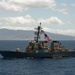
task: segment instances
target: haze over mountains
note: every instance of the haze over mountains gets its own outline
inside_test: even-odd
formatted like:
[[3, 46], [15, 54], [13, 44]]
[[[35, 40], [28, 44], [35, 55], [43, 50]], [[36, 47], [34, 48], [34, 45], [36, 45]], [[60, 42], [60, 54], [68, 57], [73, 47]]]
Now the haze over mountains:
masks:
[[[12, 30], [4, 29], [0, 29], [0, 40], [32, 40], [34, 37], [34, 31], [30, 31], [20, 30]], [[75, 36], [62, 35], [58, 34], [50, 33], [46, 32], [47, 35], [51, 38], [53, 39], [51, 40], [75, 40]], [[42, 39], [44, 39], [44, 35], [42, 33], [41, 37], [42, 35]]]

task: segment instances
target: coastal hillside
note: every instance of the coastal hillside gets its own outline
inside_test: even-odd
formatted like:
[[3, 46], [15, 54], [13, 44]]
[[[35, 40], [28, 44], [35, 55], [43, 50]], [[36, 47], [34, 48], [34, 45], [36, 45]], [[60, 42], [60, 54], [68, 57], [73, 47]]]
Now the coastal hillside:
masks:
[[[30, 31], [20, 30], [12, 30], [4, 29], [0, 29], [0, 40], [32, 40], [34, 37], [34, 31]], [[75, 36], [62, 35], [58, 34], [50, 33], [46, 32], [47, 35], [51, 38], [53, 39], [51, 40], [75, 40]], [[41, 37], [42, 35], [42, 39], [44, 39], [44, 35], [42, 33]]]

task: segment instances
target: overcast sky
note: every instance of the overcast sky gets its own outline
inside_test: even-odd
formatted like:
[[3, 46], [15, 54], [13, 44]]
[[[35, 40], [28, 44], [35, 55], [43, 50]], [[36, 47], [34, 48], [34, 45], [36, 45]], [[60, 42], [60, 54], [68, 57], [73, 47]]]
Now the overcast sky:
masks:
[[0, 29], [7, 28], [5, 29], [18, 30], [32, 30], [39, 25], [40, 21], [42, 24], [43, 30], [48, 32], [62, 34], [75, 36], [75, 0], [0, 0]]

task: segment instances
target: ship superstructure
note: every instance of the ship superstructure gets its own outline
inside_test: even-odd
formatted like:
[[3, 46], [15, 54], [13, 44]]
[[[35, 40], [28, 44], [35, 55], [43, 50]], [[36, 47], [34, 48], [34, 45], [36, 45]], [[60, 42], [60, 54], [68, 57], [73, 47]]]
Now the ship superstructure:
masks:
[[32, 52], [36, 53], [41, 52], [64, 52], [69, 51], [62, 45], [63, 44], [58, 41], [52, 41], [50, 46], [48, 45], [48, 41], [44, 41], [44, 40], [39, 41], [39, 39], [41, 39], [40, 35], [41, 35], [42, 28], [41, 27], [41, 22], [39, 27], [38, 25], [38, 28], [34, 28], [38, 31], [35, 31], [35, 33], [34, 40], [30, 42], [27, 48], [26, 47], [26, 52], [30, 52], [28, 53]]
[[36, 53], [41, 52], [48, 51], [48, 42], [46, 41], [39, 40], [42, 38], [40, 37], [42, 28], [41, 29], [41, 24], [40, 22], [40, 27], [39, 25], [36, 29], [35, 27], [36, 31], [33, 33], [35, 34], [34, 39], [35, 40], [31, 41], [26, 49], [26, 52], [32, 52]]

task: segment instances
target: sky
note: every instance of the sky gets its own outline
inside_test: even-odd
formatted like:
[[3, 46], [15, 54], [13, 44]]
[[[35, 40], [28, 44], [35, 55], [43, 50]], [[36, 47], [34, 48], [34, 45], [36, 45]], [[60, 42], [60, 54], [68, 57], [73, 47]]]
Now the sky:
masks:
[[75, 0], [0, 0], [0, 29], [4, 29], [17, 30], [34, 30], [34, 28], [38, 26], [40, 23], [41, 21], [41, 25], [44, 31], [52, 33], [61, 34], [75, 36]]

